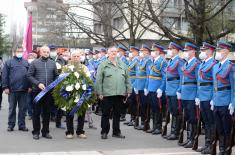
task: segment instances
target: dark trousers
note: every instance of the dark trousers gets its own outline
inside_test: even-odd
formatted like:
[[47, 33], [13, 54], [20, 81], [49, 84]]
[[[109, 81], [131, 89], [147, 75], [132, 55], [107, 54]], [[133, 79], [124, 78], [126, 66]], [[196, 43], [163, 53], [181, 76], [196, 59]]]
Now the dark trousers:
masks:
[[140, 103], [140, 108], [141, 122], [142, 126], [143, 125], [145, 120], [147, 119], [146, 116], [147, 110], [148, 104], [147, 106], [148, 101], [148, 97], [144, 95], [144, 91], [142, 90], [139, 91]]
[[175, 117], [181, 114], [182, 113], [182, 109], [183, 107], [181, 101], [178, 101], [177, 96], [170, 96], [166, 97], [168, 98], [168, 111], [173, 115], [171, 116], [175, 116]]
[[33, 116], [32, 115], [33, 111], [32, 113], [33, 109], [33, 94], [32, 93], [28, 93], [27, 96], [27, 111], [29, 116]]
[[187, 123], [192, 124], [197, 124], [197, 120], [196, 111], [195, 101], [193, 100], [181, 100], [182, 104], [183, 109], [184, 107], [185, 114], [184, 118]]
[[229, 137], [229, 136], [231, 132], [232, 125], [231, 121], [232, 123], [232, 118], [230, 114], [229, 113], [228, 106], [215, 106], [214, 111], [214, 116], [216, 124], [216, 127], [220, 136]]
[[103, 98], [102, 106], [102, 110], [101, 127], [102, 129], [101, 134], [108, 134], [110, 129], [109, 117], [110, 115], [111, 109], [112, 111], [113, 115], [113, 134], [119, 134], [121, 133], [120, 128], [120, 113], [121, 105], [123, 98], [123, 96], [108, 96]]
[[1, 85], [0, 88], [0, 110], [2, 106], [2, 96], [3, 90]]
[[14, 127], [16, 123], [16, 108], [18, 103], [18, 110], [19, 108], [18, 115], [18, 124], [19, 128], [24, 128], [25, 126], [25, 122], [26, 106], [27, 106], [26, 104], [27, 92], [12, 92], [8, 95], [9, 107], [8, 123], [8, 127], [13, 128], [15, 128]]
[[[50, 111], [51, 105], [53, 101], [51, 94], [52, 93], [48, 93], [37, 103], [33, 103], [33, 129], [32, 134], [38, 134], [39, 136], [41, 127], [40, 117], [42, 114], [42, 124], [43, 126], [41, 131], [43, 135], [49, 133], [49, 129], [50, 115]], [[39, 92], [34, 92], [33, 94], [33, 98], [35, 98]]]
[[[74, 116], [69, 115], [69, 112], [66, 116], [66, 124], [67, 128], [66, 135], [70, 134], [74, 135], [74, 124], [73, 119], [74, 121]], [[77, 127], [76, 134], [78, 135], [83, 134], [86, 132], [82, 129], [84, 129], [84, 124], [85, 116], [85, 112], [83, 115], [79, 116], [78, 115], [77, 122]]]
[[135, 117], [136, 115], [137, 108], [136, 103], [137, 105], [136, 97], [136, 95], [133, 90], [132, 92], [128, 99], [127, 100], [127, 104], [129, 108], [129, 111], [132, 117]]
[[160, 113], [162, 109], [162, 103], [160, 98], [160, 102], [159, 99], [158, 100], [157, 96], [156, 92], [149, 92], [148, 97], [149, 95], [149, 100], [151, 104], [151, 109], [153, 113]]
[[201, 101], [200, 104], [200, 109], [203, 121], [204, 121], [205, 129], [209, 129], [207, 130], [213, 129], [215, 128], [215, 124], [213, 112], [210, 108], [211, 108], [210, 103], [210, 101]]

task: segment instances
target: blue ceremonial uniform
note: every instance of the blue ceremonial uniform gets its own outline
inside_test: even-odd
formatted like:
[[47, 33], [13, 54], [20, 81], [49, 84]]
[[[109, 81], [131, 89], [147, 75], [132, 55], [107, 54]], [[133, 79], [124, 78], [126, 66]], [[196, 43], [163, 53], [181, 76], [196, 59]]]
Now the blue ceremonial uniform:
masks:
[[[215, 128], [215, 124], [213, 112], [211, 109], [210, 102], [212, 100], [213, 92], [213, 69], [214, 65], [218, 62], [211, 57], [208, 58], [204, 60], [203, 60], [199, 67], [198, 73], [197, 88], [197, 98], [199, 99], [200, 103], [200, 110], [202, 118], [204, 123], [205, 129], [205, 146], [202, 148], [207, 148], [204, 150], [202, 150], [202, 154], [206, 154], [210, 153], [211, 149], [211, 147], [214, 135]], [[206, 50], [211, 50], [213, 53], [216, 47], [205, 42], [203, 42], [203, 46], [200, 48], [203, 53], [205, 49]]]
[[123, 56], [119, 59], [126, 64], [128, 67], [129, 63], [129, 62], [125, 56]]
[[196, 58], [192, 58], [192, 61], [190, 63], [186, 62], [183, 67], [183, 74], [181, 86], [181, 99], [184, 100], [192, 100], [194, 101], [197, 95], [197, 86], [198, 70], [200, 63], [200, 61]]
[[139, 61], [138, 57], [134, 57], [136, 58], [133, 58], [130, 62], [128, 66], [129, 76], [131, 81], [132, 87], [133, 89], [135, 86], [136, 74], [137, 66], [139, 62]]
[[152, 62], [150, 58], [148, 56], [146, 57], [141, 60], [139, 60], [139, 62], [137, 66], [136, 77], [135, 87], [138, 91], [143, 90], [147, 88], [147, 78], [149, 75]]
[[184, 62], [183, 58], [182, 60], [178, 55], [171, 59], [170, 59], [167, 66], [166, 77], [166, 95], [169, 96], [176, 96], [176, 92], [179, 91], [180, 91], [180, 82], [182, 78], [182, 69]]
[[163, 57], [159, 56], [159, 58], [155, 61], [152, 63], [150, 71], [148, 78], [147, 84], [147, 88], [149, 92], [156, 92], [157, 90], [158, 89], [162, 89], [160, 90], [164, 91], [166, 79], [165, 81], [166, 72], [165, 74], [165, 69], [167, 65], [167, 63]]
[[232, 91], [233, 84], [234, 78], [233, 80], [232, 70], [233, 64], [228, 60], [226, 60], [223, 64], [219, 63], [216, 64], [213, 69], [213, 82], [214, 88], [213, 101], [215, 106], [228, 106], [231, 102], [232, 104], [233, 95], [232, 97], [233, 89]]
[[[181, 105], [179, 105], [179, 101], [177, 99], [176, 92], [179, 91], [180, 91], [180, 85], [182, 78], [182, 72], [184, 61], [183, 59], [182, 59], [177, 55], [175, 56], [169, 60], [166, 70], [166, 93], [168, 101], [168, 110], [171, 114], [172, 115], [171, 124], [171, 133], [166, 138], [169, 140], [174, 140], [178, 139], [179, 132], [180, 128], [181, 120], [181, 114], [180, 110]], [[177, 50], [178, 51], [183, 50], [182, 47], [181, 47], [175, 43], [171, 42], [168, 47], [170, 50], [173, 49]]]
[[[219, 147], [220, 153], [225, 154], [229, 153], [228, 152], [229, 142], [231, 134], [232, 122], [232, 118], [230, 114], [229, 115], [228, 105], [233, 102], [234, 92], [233, 94], [234, 88], [234, 74], [233, 65], [228, 59], [224, 59], [226, 60], [221, 61], [214, 66], [213, 69], [213, 82], [214, 90], [213, 95], [214, 111], [213, 111], [217, 130], [219, 135]], [[217, 50], [218, 50], [222, 49], [227, 51], [231, 51], [232, 46], [228, 43], [222, 42], [218, 42], [217, 46]]]
[[96, 60], [95, 64], [95, 68], [98, 69], [98, 66], [103, 62], [108, 59], [106, 58], [108, 57], [104, 56]]
[[200, 66], [199, 65], [198, 78], [198, 86], [197, 97], [198, 97], [200, 101], [210, 101], [212, 100], [213, 92], [213, 85], [212, 70], [215, 64], [216, 64], [216, 60], [215, 60], [212, 58], [211, 58], [207, 61], [202, 62]]

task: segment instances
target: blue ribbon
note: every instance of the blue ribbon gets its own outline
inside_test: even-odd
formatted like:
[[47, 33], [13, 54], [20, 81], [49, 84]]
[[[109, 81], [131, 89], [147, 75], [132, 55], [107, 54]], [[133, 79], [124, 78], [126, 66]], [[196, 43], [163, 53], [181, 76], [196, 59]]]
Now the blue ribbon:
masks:
[[92, 89], [90, 88], [88, 88], [83, 94], [80, 99], [77, 103], [75, 107], [73, 108], [69, 114], [70, 116], [74, 116], [74, 114], [78, 111], [85, 100], [86, 98], [90, 98], [92, 93]]
[[33, 103], [37, 104], [40, 100], [41, 99], [51, 90], [60, 83], [67, 77], [71, 74], [69, 73], [64, 73], [66, 74], [61, 74], [56, 80], [51, 83], [43, 90], [34, 98]]

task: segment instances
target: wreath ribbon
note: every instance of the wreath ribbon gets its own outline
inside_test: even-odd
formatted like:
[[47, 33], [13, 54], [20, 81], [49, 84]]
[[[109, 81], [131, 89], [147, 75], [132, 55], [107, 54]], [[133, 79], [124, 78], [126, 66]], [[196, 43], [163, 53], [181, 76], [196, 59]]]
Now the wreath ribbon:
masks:
[[33, 103], [37, 104], [47, 93], [60, 83], [67, 77], [71, 74], [69, 73], [65, 73], [63, 74], [62, 74], [54, 81], [47, 86], [45, 86], [47, 87], [43, 90], [34, 98]]

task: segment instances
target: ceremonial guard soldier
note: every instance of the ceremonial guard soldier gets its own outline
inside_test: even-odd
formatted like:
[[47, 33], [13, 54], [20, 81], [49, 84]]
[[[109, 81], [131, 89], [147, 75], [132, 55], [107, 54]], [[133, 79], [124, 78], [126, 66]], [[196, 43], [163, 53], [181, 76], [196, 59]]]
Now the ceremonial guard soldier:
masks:
[[213, 84], [214, 88], [213, 99], [210, 104], [211, 104], [212, 111], [213, 109], [216, 126], [217, 132], [218, 130], [219, 140], [219, 147], [220, 155], [225, 155], [229, 154], [228, 152], [229, 142], [231, 134], [231, 129], [232, 125], [231, 120], [231, 115], [229, 114], [229, 110], [228, 108], [230, 103], [232, 103], [234, 86], [233, 68], [233, 64], [228, 60], [228, 55], [232, 48], [231, 44], [230, 44], [226, 42], [218, 42], [217, 46], [215, 59], [219, 61], [213, 68]]
[[[178, 54], [182, 49], [182, 47], [177, 44], [173, 42], [172, 41], [169, 45], [167, 53], [167, 56], [171, 58], [168, 63], [167, 67], [166, 76], [166, 92], [168, 103], [168, 109], [172, 116], [171, 131], [170, 135], [165, 136], [164, 138], [166, 138], [169, 140], [176, 140], [178, 139], [181, 121], [181, 105], [179, 104], [179, 100], [177, 100], [177, 96], [176, 93], [179, 89], [180, 91], [180, 82], [182, 78], [182, 67], [184, 63], [184, 60], [180, 58]], [[178, 96], [179, 97], [180, 97], [179, 93]]]
[[211, 146], [215, 132], [215, 125], [213, 113], [210, 108], [210, 101], [212, 100], [213, 92], [213, 77], [212, 79], [213, 74], [212, 72], [213, 68], [216, 63], [216, 62], [213, 58], [213, 54], [215, 50], [216, 47], [208, 43], [204, 42], [202, 47], [200, 48], [201, 52], [199, 56], [199, 57], [202, 61], [201, 65], [199, 67], [197, 85], [198, 83], [197, 92], [197, 97], [195, 100], [196, 106], [200, 105], [200, 110], [202, 117], [203, 120], [205, 124], [205, 146], [204, 146], [196, 151], [203, 153], [201, 154], [209, 154], [211, 151]]
[[138, 59], [139, 52], [139, 48], [138, 48], [134, 46], [130, 46], [129, 51], [130, 49], [129, 57], [130, 61], [128, 66], [129, 76], [131, 82], [132, 88], [132, 92], [130, 96], [127, 100], [128, 103], [130, 108], [131, 119], [129, 123], [126, 125], [130, 126], [134, 126], [133, 125], [137, 127], [139, 125], [137, 120], [138, 120], [139, 115], [138, 106], [139, 106], [136, 99], [138, 95], [139, 94], [135, 94], [134, 90], [136, 79], [136, 74], [137, 66], [139, 62], [139, 57]]
[[149, 129], [149, 125], [147, 121], [147, 97], [148, 93], [146, 88], [147, 84], [147, 78], [149, 75], [151, 64], [152, 62], [149, 56], [151, 50], [150, 49], [146, 44], [143, 44], [142, 48], [140, 49], [140, 53], [139, 55], [140, 61], [139, 61], [136, 73], [136, 80], [134, 89], [137, 94], [139, 94], [140, 99], [141, 117], [141, 125], [137, 127], [135, 129], [147, 131]]
[[151, 67], [149, 76], [148, 78], [147, 89], [149, 93], [148, 98], [149, 96], [149, 101], [151, 105], [152, 116], [153, 122], [153, 128], [148, 130], [147, 133], [151, 133], [154, 135], [160, 134], [162, 129], [162, 103], [161, 99], [163, 92], [165, 88], [165, 69], [167, 65], [167, 63], [163, 57], [159, 55], [164, 51], [164, 47], [161, 46], [157, 44], [153, 44], [152, 46], [152, 50], [151, 55], [153, 58], [153, 62]]
[[117, 55], [120, 59], [122, 61], [128, 66], [129, 62], [126, 57], [127, 53], [128, 50], [122, 45], [118, 45], [117, 50], [118, 50], [118, 54]]
[[[186, 43], [185, 46], [183, 56], [186, 61], [186, 62], [183, 67], [183, 73], [180, 90], [179, 89], [177, 93], [181, 95], [178, 95], [178, 99], [182, 99], [181, 100], [184, 110], [184, 119], [187, 123], [187, 141], [183, 144], [185, 148], [192, 148], [194, 142], [194, 138], [196, 134], [197, 124], [197, 119], [199, 119], [199, 113], [196, 114], [195, 97], [196, 99], [197, 93], [197, 86], [198, 70], [200, 63], [200, 61], [195, 57], [196, 51], [197, 53], [198, 48], [197, 46], [191, 43]], [[197, 115], [198, 117], [195, 116]]]

